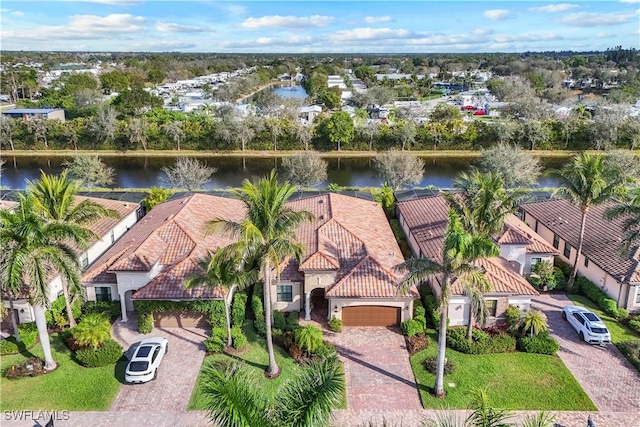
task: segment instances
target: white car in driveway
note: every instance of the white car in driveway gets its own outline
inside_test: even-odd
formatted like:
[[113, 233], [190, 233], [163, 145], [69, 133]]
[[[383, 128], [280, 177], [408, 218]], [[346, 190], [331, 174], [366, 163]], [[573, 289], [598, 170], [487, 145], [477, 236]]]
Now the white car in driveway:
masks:
[[168, 346], [167, 339], [162, 337], [151, 337], [145, 339], [140, 342], [128, 364], [125, 373], [125, 382], [130, 383], [144, 383], [153, 380], [157, 377], [157, 370], [164, 356], [168, 350]]
[[581, 339], [587, 343], [600, 344], [611, 342], [611, 336], [604, 322], [595, 314], [583, 307], [577, 306], [564, 306], [562, 313], [563, 319], [569, 322], [572, 327], [577, 331]]

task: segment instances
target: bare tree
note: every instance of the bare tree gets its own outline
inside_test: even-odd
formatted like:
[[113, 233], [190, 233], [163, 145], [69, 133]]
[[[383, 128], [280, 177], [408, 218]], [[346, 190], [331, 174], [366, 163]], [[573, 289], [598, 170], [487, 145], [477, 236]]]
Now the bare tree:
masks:
[[27, 121], [27, 126], [33, 135], [36, 143], [42, 139], [45, 149], [49, 149], [47, 137], [48, 129], [48, 119], [40, 116], [35, 116], [37, 117], [33, 117]]
[[129, 139], [133, 144], [142, 146], [144, 151], [148, 150], [147, 149], [147, 140], [146, 133], [148, 126], [147, 121], [142, 117], [137, 118], [131, 118], [129, 121]]
[[405, 121], [403, 120], [398, 122], [394, 125], [393, 132], [394, 137], [397, 141], [401, 143], [402, 150], [409, 149], [409, 150], [414, 143], [417, 132], [416, 124], [411, 121]]
[[203, 188], [204, 184], [210, 181], [211, 176], [218, 169], [209, 167], [196, 159], [185, 157], [179, 157], [173, 167], [163, 167], [162, 170], [166, 175], [166, 180], [170, 187], [174, 188], [192, 190], [198, 188]]
[[313, 128], [310, 126], [306, 126], [298, 123], [295, 129], [295, 134], [298, 139], [304, 144], [305, 150], [309, 150], [309, 144], [313, 138]]
[[75, 155], [72, 161], [64, 162], [62, 165], [68, 170], [71, 177], [81, 182], [81, 186], [88, 188], [92, 188], [98, 186], [107, 186], [112, 184], [115, 173], [113, 168], [107, 165], [97, 156]]
[[640, 180], [640, 158], [632, 152], [625, 150], [612, 150], [606, 152], [603, 160], [610, 168], [618, 170], [620, 174], [627, 176], [637, 181]]
[[14, 150], [13, 137], [13, 123], [12, 119], [3, 115], [0, 115], [0, 140], [8, 142], [11, 150]]
[[327, 162], [321, 158], [319, 153], [315, 151], [306, 151], [283, 159], [282, 165], [286, 179], [297, 186], [299, 191], [306, 187], [313, 186], [327, 179]]
[[356, 127], [356, 131], [360, 134], [361, 138], [368, 140], [369, 144], [369, 151], [373, 151], [373, 140], [378, 137], [381, 127], [381, 123], [377, 121], [370, 121], [370, 122], [360, 125]]
[[171, 138], [176, 146], [178, 151], [180, 151], [180, 144], [184, 137], [183, 122], [179, 121], [172, 121], [167, 123], [162, 126], [163, 131]]
[[540, 174], [541, 168], [539, 160], [528, 152], [514, 145], [500, 144], [487, 150], [483, 150], [479, 164], [481, 172], [494, 172], [501, 177], [506, 187], [511, 188], [522, 186], [533, 186], [536, 182]]
[[99, 109], [97, 114], [89, 123], [87, 127], [90, 134], [94, 136], [99, 143], [106, 143], [114, 139], [117, 125], [116, 110], [110, 107]]
[[398, 189], [411, 184], [417, 184], [421, 182], [424, 174], [424, 161], [411, 153], [407, 151], [399, 151], [392, 149], [384, 153], [377, 154], [373, 162], [374, 168], [379, 176], [385, 180], [392, 188]]

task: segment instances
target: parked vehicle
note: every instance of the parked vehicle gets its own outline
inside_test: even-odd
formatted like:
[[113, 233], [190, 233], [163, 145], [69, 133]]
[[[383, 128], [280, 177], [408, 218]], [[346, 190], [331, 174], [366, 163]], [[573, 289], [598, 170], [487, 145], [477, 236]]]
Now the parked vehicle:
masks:
[[595, 314], [583, 307], [577, 306], [563, 306], [562, 316], [578, 333], [581, 339], [587, 343], [600, 344], [611, 342], [611, 336], [604, 322]]
[[164, 356], [168, 350], [168, 346], [167, 339], [162, 337], [152, 337], [144, 339], [140, 342], [127, 366], [125, 373], [125, 382], [130, 383], [144, 383], [156, 379], [158, 368]]

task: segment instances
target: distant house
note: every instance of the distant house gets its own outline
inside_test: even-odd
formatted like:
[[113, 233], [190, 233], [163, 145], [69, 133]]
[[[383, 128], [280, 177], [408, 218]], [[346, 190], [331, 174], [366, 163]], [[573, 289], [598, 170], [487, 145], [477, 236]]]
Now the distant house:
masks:
[[52, 119], [59, 120], [65, 122], [65, 113], [63, 109], [50, 109], [44, 108], [42, 109], [13, 109], [2, 112], [2, 115], [7, 117], [19, 119], [28, 120], [35, 117], [42, 117], [48, 119]]
[[[592, 206], [587, 219], [581, 256], [578, 262], [578, 274], [587, 278], [598, 286], [617, 302], [618, 306], [632, 312], [640, 312], [640, 243], [634, 243], [626, 254], [621, 254], [620, 247], [623, 236], [622, 227], [623, 219], [611, 220], [604, 219], [604, 213], [608, 208], [615, 206], [617, 202], [611, 201], [602, 205]], [[575, 260], [581, 220], [581, 210], [566, 200], [549, 200], [540, 202], [524, 204], [521, 208], [523, 220], [558, 251], [560, 259], [572, 265]]]
[[[415, 288], [402, 295], [395, 295], [400, 277], [393, 268], [404, 260], [381, 207], [373, 201], [335, 194], [324, 194], [288, 202], [294, 210], [306, 209], [314, 214], [315, 220], [300, 226], [296, 236], [307, 247], [301, 263], [288, 259], [280, 266], [280, 277], [271, 287], [273, 308], [284, 311], [303, 311], [306, 317], [340, 317], [346, 326], [383, 326], [396, 325], [412, 316], [413, 299], [418, 296]], [[163, 300], [182, 301], [231, 298], [221, 287], [184, 289], [183, 283], [189, 276], [201, 273], [196, 261], [208, 253], [233, 242], [228, 236], [204, 234], [205, 223], [214, 218], [239, 221], [244, 217], [245, 207], [239, 200], [203, 194], [190, 194], [158, 205], [88, 269], [82, 279], [88, 296], [107, 293], [121, 301], [123, 320], [127, 320], [127, 311], [132, 311], [135, 300]], [[164, 318], [158, 316], [155, 323], [160, 325]]]
[[[502, 232], [494, 238], [502, 253], [499, 257], [479, 259], [478, 264], [484, 271], [485, 275], [494, 290], [486, 293], [484, 298], [489, 310], [488, 324], [500, 321], [504, 316], [506, 308], [510, 305], [518, 306], [521, 311], [527, 311], [531, 303], [531, 297], [539, 294], [522, 275], [530, 272], [532, 264], [542, 261], [551, 261], [556, 250], [516, 217], [512, 215], [506, 219]], [[416, 199], [398, 202], [398, 219], [414, 255], [442, 263], [442, 252], [448, 219], [448, 203], [440, 194]], [[466, 325], [469, 321], [469, 299], [465, 296], [463, 284], [455, 278], [452, 283], [449, 304], [449, 317], [451, 325]], [[428, 281], [434, 293], [439, 296], [441, 292], [441, 276], [435, 275]]]
[[302, 120], [309, 124], [313, 123], [315, 119], [322, 111], [322, 107], [315, 105], [310, 106], [304, 106], [299, 108], [298, 117]]
[[[88, 199], [100, 204], [106, 208], [114, 210], [119, 213], [120, 218], [103, 218], [87, 227], [101, 237], [90, 242], [89, 248], [83, 251], [78, 248], [74, 248], [83, 269], [93, 262], [106, 250], [111, 246], [123, 235], [142, 217], [143, 211], [139, 203], [106, 199], [95, 197], [76, 196], [75, 202], [79, 203], [84, 200]], [[28, 300], [28, 292], [22, 292], [13, 303], [20, 323], [35, 321], [33, 310]], [[62, 285], [60, 276], [50, 279], [48, 300], [52, 301], [62, 295]], [[86, 293], [85, 299], [92, 300], [111, 300], [107, 290], [103, 292], [99, 291]], [[0, 208], [13, 209], [18, 203], [11, 201], [0, 201]], [[5, 295], [3, 304], [8, 309], [10, 305]]]

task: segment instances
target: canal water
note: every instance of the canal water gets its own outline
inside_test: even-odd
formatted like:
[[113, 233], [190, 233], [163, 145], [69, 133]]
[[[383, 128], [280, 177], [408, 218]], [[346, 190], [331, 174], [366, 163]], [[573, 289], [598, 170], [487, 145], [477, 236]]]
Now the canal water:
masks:
[[[103, 161], [115, 170], [114, 188], [148, 188], [154, 186], [165, 186], [163, 168], [173, 166], [177, 157], [104, 157]], [[204, 157], [198, 159], [208, 165], [217, 169], [209, 183], [204, 186], [207, 190], [240, 186], [244, 179], [265, 176], [272, 169], [281, 170], [281, 158]], [[29, 157], [9, 157], [5, 151], [1, 156], [5, 162], [0, 179], [0, 186], [10, 189], [24, 189], [28, 180], [38, 179], [41, 170], [49, 174], [57, 174], [63, 170], [62, 163], [71, 160], [60, 157], [35, 156]], [[376, 187], [382, 185], [382, 180], [376, 176], [372, 166], [372, 158], [328, 158], [328, 180], [317, 186], [323, 189], [329, 183], [335, 183], [341, 186], [358, 187]], [[431, 185], [442, 188], [450, 188], [455, 176], [462, 171], [467, 171], [474, 165], [475, 158], [457, 157], [453, 158], [425, 158], [425, 173], [423, 179], [416, 187], [425, 187]], [[544, 158], [540, 160], [545, 168], [559, 168], [567, 161], [561, 158]], [[543, 176], [538, 183], [545, 188], [555, 186], [556, 182], [552, 179]]]

